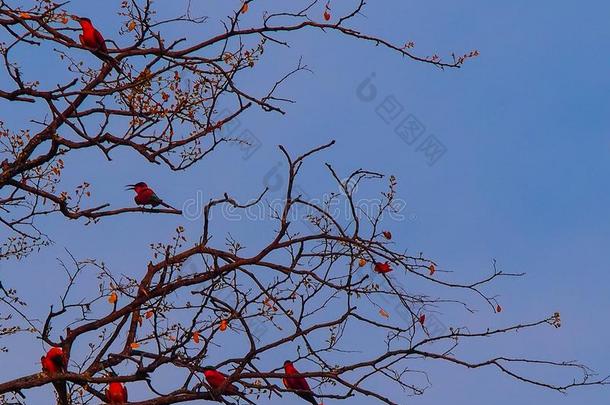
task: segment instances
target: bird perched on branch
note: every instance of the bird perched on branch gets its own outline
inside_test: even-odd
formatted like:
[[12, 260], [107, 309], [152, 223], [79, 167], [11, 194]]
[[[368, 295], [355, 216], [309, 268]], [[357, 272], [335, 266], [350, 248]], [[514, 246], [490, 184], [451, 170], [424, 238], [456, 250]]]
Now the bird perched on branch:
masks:
[[111, 382], [108, 386], [106, 390], [106, 400], [108, 404], [119, 405], [127, 403], [128, 399], [128, 393], [126, 388], [124, 384], [119, 382]]
[[309, 385], [304, 377], [300, 376], [299, 372], [296, 369], [291, 361], [287, 360], [284, 363], [284, 369], [286, 374], [295, 377], [284, 377], [283, 382], [286, 388], [294, 390], [297, 395], [306, 401], [314, 405], [318, 405], [318, 404]]
[[[41, 357], [42, 368], [43, 372], [52, 377], [58, 374], [65, 373], [67, 370], [67, 359], [61, 347], [52, 347], [45, 356]], [[69, 405], [68, 399], [66, 381], [54, 381], [53, 385], [58, 395], [60, 405]]]
[[94, 54], [105, 62], [109, 62], [118, 73], [123, 73], [119, 66], [118, 62], [108, 54], [108, 50], [103, 36], [93, 25], [90, 19], [85, 17], [71, 16], [74, 20], [78, 21], [81, 26], [83, 33], [79, 36], [80, 44], [91, 50]]
[[138, 182], [138, 183], [126, 186], [128, 190], [134, 190], [136, 194], [135, 199], [136, 204], [144, 206], [149, 205], [153, 207], [160, 205], [170, 209], [175, 209], [175, 208], [166, 203], [158, 197], [154, 191], [144, 182]]
[[375, 263], [374, 267], [374, 271], [381, 274], [385, 274], [390, 272], [392, 271], [392, 267], [391, 269], [389, 262], [386, 261], [385, 263], [380, 263], [382, 262]]
[[227, 376], [212, 367], [204, 367], [204, 375], [207, 382], [213, 390], [218, 391], [222, 394], [227, 395], [241, 395], [237, 387], [231, 383], [227, 383]]

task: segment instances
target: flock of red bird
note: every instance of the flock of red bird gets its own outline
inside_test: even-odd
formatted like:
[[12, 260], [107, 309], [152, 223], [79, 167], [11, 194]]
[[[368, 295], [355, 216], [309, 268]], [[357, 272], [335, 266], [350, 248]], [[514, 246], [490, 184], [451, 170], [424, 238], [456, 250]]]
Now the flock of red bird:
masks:
[[[90, 19], [84, 17], [72, 16], [73, 19], [79, 22], [83, 33], [79, 36], [80, 44], [92, 51], [95, 55], [108, 62], [120, 73], [122, 72], [117, 61], [109, 55], [105, 40], [101, 33], [94, 27]], [[135, 203], [144, 206], [149, 205], [153, 207], [160, 205], [174, 210], [174, 208], [163, 202], [147, 184], [143, 182], [127, 186], [136, 192]]]
[[[90, 19], [82, 17], [73, 16], [79, 23], [83, 32], [79, 37], [81, 45], [89, 49], [102, 60], [110, 62], [117, 71], [121, 72], [117, 62], [110, 56], [103, 36], [93, 25]], [[290, 361], [285, 361], [284, 366], [285, 374], [291, 376], [282, 379], [287, 389], [292, 390], [300, 397], [314, 405], [318, 405], [310, 388], [305, 378], [300, 376], [298, 371]], [[59, 347], [52, 347], [45, 356], [41, 357], [42, 371], [51, 378], [67, 372], [67, 361], [64, 351]], [[203, 373], [206, 380], [211, 389], [222, 395], [236, 396], [241, 394], [237, 387], [228, 381], [227, 376], [211, 367], [205, 367]], [[135, 191], [136, 195], [134, 199], [137, 205], [156, 207], [160, 205], [172, 209], [176, 209], [161, 200], [152, 189], [144, 182], [139, 182], [135, 184], [127, 185], [127, 189]], [[124, 384], [120, 382], [110, 382], [105, 392], [107, 404], [124, 404], [128, 403], [128, 392]], [[66, 381], [54, 381], [53, 385], [58, 395], [60, 405], [69, 405]]]
[[[293, 391], [300, 397], [306, 401], [314, 405], [318, 404], [310, 387], [305, 378], [301, 376], [294, 366], [292, 362], [287, 360], [284, 364], [284, 373], [288, 376], [283, 378], [283, 382], [286, 388]], [[212, 367], [204, 367], [203, 373], [208, 384], [213, 391], [221, 395], [236, 396], [242, 395], [238, 388], [234, 384], [229, 381], [227, 376]], [[50, 377], [54, 377], [67, 372], [67, 360], [63, 350], [59, 347], [52, 347], [45, 356], [41, 357], [42, 369], [45, 374]], [[127, 404], [128, 398], [128, 394], [127, 389], [123, 383], [119, 382], [110, 382], [105, 392], [107, 404], [118, 405]], [[54, 381], [53, 384], [58, 396], [60, 405], [69, 405], [66, 381]]]
[[[94, 27], [90, 19], [86, 18], [73, 16], [80, 24], [83, 32], [79, 37], [81, 45], [89, 49], [103, 60], [111, 63], [116, 70], [121, 73], [118, 63], [110, 56], [104, 39], [100, 32]], [[304, 400], [314, 405], [318, 405], [313, 393], [305, 378], [301, 376], [291, 361], [284, 362], [284, 372], [287, 377], [283, 378], [284, 386], [295, 393]], [[212, 390], [222, 395], [235, 396], [242, 395], [236, 386], [228, 381], [228, 377], [212, 367], [207, 367], [202, 370], [206, 380]], [[67, 372], [67, 364], [66, 357], [62, 349], [58, 347], [53, 347], [41, 359], [43, 373], [51, 377]], [[171, 209], [175, 209], [159, 198], [153, 190], [144, 182], [139, 182], [135, 184], [127, 185], [127, 189], [135, 191], [136, 195], [134, 199], [137, 205], [156, 207], [160, 205]], [[120, 382], [110, 382], [106, 390], [106, 403], [115, 405], [126, 404], [128, 400], [128, 393], [124, 384]], [[69, 405], [66, 381], [54, 381], [53, 384], [58, 394], [60, 405]], [[374, 271], [381, 274], [392, 272], [389, 262], [384, 263], [375, 263]], [[419, 322], [423, 324], [425, 319], [423, 315]], [[384, 233], [387, 239], [392, 238]]]

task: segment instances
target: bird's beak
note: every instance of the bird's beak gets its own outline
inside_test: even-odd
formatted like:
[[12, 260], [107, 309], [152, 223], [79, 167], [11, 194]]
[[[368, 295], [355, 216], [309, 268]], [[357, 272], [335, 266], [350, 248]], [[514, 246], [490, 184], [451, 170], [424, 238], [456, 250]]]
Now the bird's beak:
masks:
[[125, 186], [127, 188], [124, 190], [134, 190], [135, 185], [134, 184], [130, 184]]

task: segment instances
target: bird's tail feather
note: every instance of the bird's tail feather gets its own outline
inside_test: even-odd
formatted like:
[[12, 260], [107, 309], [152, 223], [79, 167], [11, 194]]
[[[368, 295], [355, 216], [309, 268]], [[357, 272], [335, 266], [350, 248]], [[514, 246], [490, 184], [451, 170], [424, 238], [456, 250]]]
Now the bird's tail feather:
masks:
[[119, 75], [123, 75], [126, 76], [124, 72], [121, 68], [117, 60], [110, 56], [107, 56], [106, 61], [112, 65], [112, 67], [116, 70]]
[[251, 400], [247, 398], [245, 398], [247, 397], [243, 394], [238, 395], [245, 401], [248, 403], [252, 405], [256, 405], [256, 403]]
[[301, 398], [314, 405], [318, 405], [318, 404], [315, 398], [311, 392], [301, 392], [296, 394], [301, 397]]
[[119, 75], [122, 75], [127, 77], [125, 73], [121, 68], [119, 62], [111, 56], [99, 50], [98, 51], [94, 51], [94, 54], [101, 60], [110, 64], [114, 70], [116, 70]]
[[171, 209], [177, 211], [178, 211], [177, 209], [172, 206], [168, 204], [163, 201], [160, 201], [160, 204], [165, 207], [169, 209]]

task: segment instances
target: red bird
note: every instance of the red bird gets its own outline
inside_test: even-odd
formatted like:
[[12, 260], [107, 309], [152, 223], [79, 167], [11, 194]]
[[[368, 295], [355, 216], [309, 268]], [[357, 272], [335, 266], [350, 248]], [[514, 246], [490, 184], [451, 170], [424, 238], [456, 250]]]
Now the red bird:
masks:
[[160, 199], [151, 188], [149, 188], [146, 183], [140, 182], [135, 184], [126, 186], [128, 190], [134, 190], [136, 193], [135, 199], [136, 204], [144, 206], [149, 205], [153, 207], [160, 205], [174, 210], [176, 209], [167, 204]]
[[81, 45], [96, 51], [100, 51], [104, 53], [108, 53], [107, 47], [104, 39], [100, 32], [93, 26], [91, 21], [89, 18], [81, 17], [75, 17], [80, 24], [84, 34], [79, 35]]
[[423, 326], [425, 322], [426, 318], [426, 315], [425, 314], [421, 314], [419, 318], [419, 323]]
[[[43, 372], [50, 376], [67, 372], [66, 362], [67, 363], [65, 355], [62, 349], [58, 347], [53, 347], [47, 352], [46, 356], [41, 357], [42, 368]], [[55, 381], [53, 384], [57, 392], [60, 405], [68, 405], [67, 388], [65, 381]]]
[[314, 405], [319, 405], [315, 399], [311, 389], [308, 384], [304, 377], [300, 377], [298, 372], [291, 361], [287, 360], [284, 363], [284, 370], [287, 375], [293, 375], [296, 377], [287, 377], [283, 378], [283, 383], [287, 389], [295, 390], [297, 395], [308, 402]]
[[378, 273], [383, 274], [391, 272], [393, 270], [390, 266], [388, 262], [383, 263], [377, 262], [379, 263], [375, 263], [374, 267], [374, 271]]
[[207, 382], [213, 390], [218, 391], [222, 389], [222, 394], [227, 395], [240, 395], [239, 391], [237, 387], [231, 383], [227, 383], [227, 376], [212, 367], [205, 367], [204, 370], [204, 375]]
[[122, 73], [118, 63], [115, 59], [108, 55], [108, 50], [104, 39], [102, 35], [93, 25], [89, 18], [74, 16], [72, 17], [78, 21], [81, 26], [83, 33], [79, 37], [81, 45], [90, 49], [99, 57], [103, 60], [109, 62], [117, 72]]
[[127, 403], [128, 399], [128, 393], [126, 388], [123, 383], [117, 382], [111, 382], [106, 390], [106, 400], [108, 404], [113, 404], [118, 405]]

